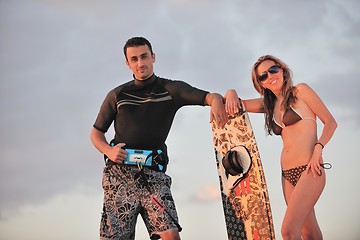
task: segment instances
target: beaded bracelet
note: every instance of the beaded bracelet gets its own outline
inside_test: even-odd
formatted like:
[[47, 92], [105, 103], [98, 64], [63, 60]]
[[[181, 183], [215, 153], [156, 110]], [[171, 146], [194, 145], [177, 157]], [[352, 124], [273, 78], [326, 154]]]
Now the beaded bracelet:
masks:
[[324, 145], [322, 143], [318, 142], [317, 143], [316, 142], [314, 146], [319, 145], [317, 144], [321, 145], [322, 149], [324, 149]]

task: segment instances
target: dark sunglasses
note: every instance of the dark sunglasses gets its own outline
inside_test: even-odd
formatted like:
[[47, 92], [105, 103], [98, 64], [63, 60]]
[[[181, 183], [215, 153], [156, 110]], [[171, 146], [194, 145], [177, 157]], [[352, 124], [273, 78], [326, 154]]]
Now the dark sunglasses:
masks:
[[271, 66], [268, 70], [263, 72], [259, 75], [258, 80], [261, 82], [265, 81], [268, 77], [269, 74], [267, 73], [274, 74], [278, 73], [280, 69], [279, 66], [275, 65], [273, 66]]

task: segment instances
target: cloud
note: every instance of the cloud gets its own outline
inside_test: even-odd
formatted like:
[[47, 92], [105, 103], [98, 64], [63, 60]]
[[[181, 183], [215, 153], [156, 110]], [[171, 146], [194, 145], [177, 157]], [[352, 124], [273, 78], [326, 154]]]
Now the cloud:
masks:
[[[11, 209], [6, 210], [4, 216], [0, 220], [0, 235], [1, 239], [24, 239], [25, 234], [27, 239], [46, 239], [59, 240], [69, 238], [69, 232], [72, 239], [91, 239], [98, 235], [98, 231], [101, 203], [102, 196], [90, 189], [86, 189], [79, 187], [75, 187], [64, 194], [55, 194], [49, 198], [41, 205], [24, 204], [18, 209]], [[84, 228], [88, 229], [85, 231], [78, 230]], [[40, 223], [42, 230], [38, 230]], [[18, 230], [21, 225], [21, 231]]]
[[[1, 32], [3, 37], [0, 43], [0, 110], [3, 114], [1, 120], [0, 209], [19, 206], [28, 202], [41, 203], [56, 193], [65, 192], [75, 184], [91, 185], [100, 190], [101, 169], [103, 165], [101, 156], [92, 146], [89, 139], [89, 133], [102, 100], [110, 89], [130, 79], [131, 75], [124, 63], [122, 47], [127, 38], [136, 35], [146, 36], [153, 43], [157, 58], [154, 72], [164, 77], [184, 80], [198, 87], [223, 93], [229, 88], [236, 88], [240, 96], [245, 98], [257, 96], [250, 79], [250, 67], [261, 54], [272, 53], [283, 59], [294, 68], [296, 82], [310, 82], [332, 109], [346, 109], [346, 116], [352, 124], [359, 122], [359, 83], [355, 78], [360, 74], [356, 64], [360, 54], [358, 45], [360, 34], [359, 30], [358, 1], [341, 2], [335, 1], [314, 1], [291, 2], [277, 0], [273, 5], [263, 1], [257, 3], [242, 1], [190, 1], [134, 1], [130, 3], [123, 1], [113, 1], [106, 5], [99, 1], [35, 1], [13, 1], [1, 3]], [[215, 198], [215, 186], [205, 186], [193, 197], [198, 201], [210, 201]]]
[[[1, 233], [13, 234], [20, 224], [28, 226], [27, 238], [31, 235], [35, 225], [43, 224], [46, 218], [46, 229], [57, 229], [59, 223], [66, 233], [75, 227], [78, 234], [86, 237], [89, 232], [87, 227], [77, 224], [87, 215], [96, 230], [101, 210], [101, 172], [104, 165], [102, 155], [90, 144], [89, 133], [101, 103], [108, 90], [131, 79], [131, 73], [124, 63], [122, 48], [125, 41], [131, 36], [145, 36], [152, 42], [157, 58], [155, 65], [155, 73], [164, 77], [184, 80], [195, 86], [224, 94], [228, 88], [235, 88], [242, 98], [258, 97], [251, 83], [250, 74], [251, 66], [259, 56], [269, 53], [280, 57], [294, 70], [295, 83], [305, 82], [315, 89], [339, 122], [339, 130], [324, 152], [334, 163], [334, 169], [328, 173], [329, 186], [324, 197], [328, 196], [327, 201], [336, 201], [341, 184], [337, 179], [355, 176], [358, 163], [354, 159], [356, 147], [344, 146], [356, 143], [354, 131], [360, 123], [359, 75], [358, 60], [360, 56], [360, 26], [360, 1], [297, 1], [275, 0], [270, 4], [266, 1], [195, 1], [185, 0], [127, 1], [109, 0], [106, 4], [98, 0], [73, 0], [53, 1], [35, 0], [21, 1], [0, 1], [0, 31], [2, 37], [0, 43], [0, 199]], [[169, 139], [169, 148], [172, 158], [168, 173], [174, 178], [173, 194], [181, 209], [198, 210], [200, 206], [218, 203], [219, 219], [223, 225], [223, 219], [218, 178], [215, 169], [210, 130], [208, 124], [208, 109], [190, 107], [179, 112]], [[251, 116], [263, 160], [271, 199], [281, 198], [278, 165], [273, 163], [281, 153], [270, 146], [281, 145], [280, 138], [263, 139], [263, 116]], [[346, 171], [335, 161], [343, 159], [340, 149], [346, 149], [346, 155], [352, 168]], [[274, 221], [280, 226], [282, 217], [278, 201], [273, 204]], [[336, 213], [345, 217], [352, 216], [353, 209], [342, 208]], [[337, 236], [330, 229], [337, 229], [329, 221], [324, 236]], [[49, 239], [53, 233], [37, 232], [34, 237]], [[189, 225], [200, 227], [192, 222], [195, 217], [184, 210], [183, 218], [190, 217]], [[350, 206], [360, 199], [358, 193], [351, 193]], [[352, 233], [352, 226], [345, 225], [343, 232]], [[327, 214], [329, 206], [320, 204], [320, 209]], [[91, 194], [83, 194], [82, 187], [91, 189]], [[319, 222], [326, 222], [325, 215], [319, 214]], [[208, 206], [204, 207], [202, 216], [206, 216]], [[18, 239], [25, 239], [18, 230]], [[96, 209], [90, 213], [85, 209]], [[202, 217], [198, 222], [205, 222]]]
[[218, 201], [222, 198], [220, 198], [221, 194], [220, 193], [220, 189], [219, 185], [212, 185], [208, 184], [203, 186], [195, 193], [195, 195], [191, 197], [191, 200], [193, 200], [197, 202], [207, 202]]

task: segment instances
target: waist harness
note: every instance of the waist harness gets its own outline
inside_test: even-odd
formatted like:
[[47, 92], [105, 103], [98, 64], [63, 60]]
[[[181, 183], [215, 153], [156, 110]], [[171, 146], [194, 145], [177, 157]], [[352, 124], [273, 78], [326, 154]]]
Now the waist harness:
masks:
[[[117, 164], [121, 164], [126, 165], [138, 167], [140, 166], [148, 168], [155, 171], [161, 172], [165, 172], [167, 168], [168, 161], [168, 157], [166, 153], [159, 149], [157, 150], [149, 150], [133, 149], [129, 149], [125, 148], [128, 154], [127, 155], [123, 163], [116, 163], [112, 161], [105, 155], [104, 156], [104, 160], [107, 165]], [[110, 143], [111, 147], [115, 145], [113, 139]]]

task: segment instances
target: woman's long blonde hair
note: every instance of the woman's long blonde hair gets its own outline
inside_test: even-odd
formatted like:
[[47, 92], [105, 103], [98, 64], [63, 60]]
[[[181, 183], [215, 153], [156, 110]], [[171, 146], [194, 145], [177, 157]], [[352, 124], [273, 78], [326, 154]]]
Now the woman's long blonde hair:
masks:
[[274, 93], [268, 89], [264, 88], [261, 83], [258, 79], [257, 69], [259, 65], [263, 62], [267, 60], [271, 60], [272, 61], [283, 70], [283, 76], [284, 80], [281, 92], [284, 97], [281, 105], [282, 109], [288, 109], [292, 103], [296, 100], [292, 78], [292, 72], [288, 66], [284, 62], [277, 58], [271, 55], [264, 55], [258, 59], [255, 63], [252, 68], [252, 78], [253, 84], [256, 90], [260, 93], [263, 98], [265, 117], [265, 128], [268, 134], [272, 135], [273, 132], [272, 125], [274, 110], [275, 103], [277, 99]]

